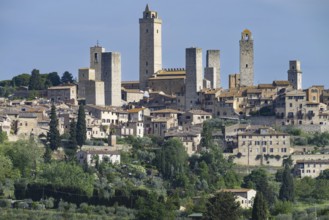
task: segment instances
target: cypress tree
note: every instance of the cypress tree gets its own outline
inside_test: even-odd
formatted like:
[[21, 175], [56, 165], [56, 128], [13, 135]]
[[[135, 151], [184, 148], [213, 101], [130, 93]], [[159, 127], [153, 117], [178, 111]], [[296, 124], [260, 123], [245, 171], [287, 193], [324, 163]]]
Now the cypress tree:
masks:
[[47, 137], [49, 144], [50, 149], [54, 151], [55, 150], [60, 146], [60, 135], [58, 129], [58, 122], [56, 112], [56, 108], [54, 104], [52, 104], [50, 115], [49, 132], [48, 131]]
[[73, 119], [70, 124], [70, 128], [69, 135], [70, 133], [69, 142], [67, 149], [65, 149], [65, 152], [68, 157], [70, 160], [75, 158], [75, 156], [77, 149], [77, 140], [76, 125], [77, 127], [75, 120]]
[[69, 137], [70, 148], [75, 151], [77, 150], [77, 134], [76, 129], [77, 125], [74, 119], [73, 119], [70, 124], [70, 139]]
[[263, 195], [261, 192], [257, 192], [256, 197], [255, 196], [252, 212], [252, 219], [255, 220], [264, 220], [268, 218], [268, 210], [266, 200], [265, 200]]
[[279, 194], [279, 199], [283, 201], [288, 201], [293, 202], [294, 200], [294, 187], [293, 178], [290, 172], [290, 170], [289, 166], [286, 165], [283, 172], [282, 177], [282, 183]]
[[86, 127], [85, 112], [84, 107], [82, 104], [79, 106], [78, 115], [76, 134], [76, 139], [78, 146], [82, 147], [86, 139]]
[[52, 155], [52, 151], [49, 146], [46, 146], [45, 152], [43, 158], [44, 156], [44, 162], [46, 163], [50, 163], [51, 161]]

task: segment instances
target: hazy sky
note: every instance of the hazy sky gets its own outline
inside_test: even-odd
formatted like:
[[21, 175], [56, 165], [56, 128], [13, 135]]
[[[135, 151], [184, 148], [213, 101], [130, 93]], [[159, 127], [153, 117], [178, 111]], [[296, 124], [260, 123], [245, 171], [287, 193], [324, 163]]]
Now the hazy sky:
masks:
[[25, 73], [30, 73], [33, 68], [37, 68], [43, 73], [55, 71], [61, 74], [67, 70], [77, 76], [78, 68], [89, 66], [89, 47], [95, 45], [97, 41], [108, 51], [117, 51], [122, 53], [122, 80], [133, 80], [138, 79], [139, 33], [139, 20], [147, 2], [151, 10], [158, 11], [160, 17], [163, 21], [162, 31], [163, 59], [163, 67], [170, 68], [185, 67], [185, 48], [193, 46], [202, 48], [204, 58], [207, 49], [221, 49], [221, 71], [222, 85], [227, 88], [228, 74], [239, 72], [239, 42], [242, 30], [247, 28], [252, 31], [254, 40], [255, 62], [255, 83], [269, 83], [277, 79], [287, 79], [287, 73], [289, 60], [300, 59], [303, 73], [303, 88], [315, 84], [324, 84], [328, 89], [329, 85], [329, 0], [181, 0], [115, 0], [57, 0], [53, 1], [39, 0], [20, 1], [16, 0], [0, 0], [0, 80], [9, 79], [18, 74]]

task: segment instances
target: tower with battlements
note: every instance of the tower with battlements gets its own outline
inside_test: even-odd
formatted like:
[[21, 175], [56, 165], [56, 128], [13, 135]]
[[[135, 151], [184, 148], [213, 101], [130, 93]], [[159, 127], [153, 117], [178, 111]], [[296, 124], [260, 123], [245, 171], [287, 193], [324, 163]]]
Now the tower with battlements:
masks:
[[298, 90], [302, 90], [302, 73], [300, 63], [300, 61], [296, 60], [291, 60], [293, 61], [289, 61], [288, 79], [289, 83], [290, 82], [294, 89]]
[[246, 29], [241, 33], [240, 48], [240, 86], [252, 86], [254, 82], [254, 55], [253, 40], [252, 33], [247, 29]]
[[140, 30], [140, 40], [139, 71], [140, 89], [143, 90], [147, 89], [148, 85], [148, 78], [158, 71], [162, 69], [162, 37], [161, 39], [162, 31], [162, 20], [158, 16], [158, 12], [149, 10], [149, 6], [147, 5], [143, 14], [143, 18], [139, 18]]

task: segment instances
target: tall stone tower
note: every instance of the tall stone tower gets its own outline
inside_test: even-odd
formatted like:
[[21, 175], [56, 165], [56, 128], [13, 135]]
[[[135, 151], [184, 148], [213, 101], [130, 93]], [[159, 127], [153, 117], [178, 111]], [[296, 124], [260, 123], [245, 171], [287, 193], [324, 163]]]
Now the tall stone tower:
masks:
[[101, 75], [102, 81], [104, 81], [105, 93], [105, 105], [117, 106], [121, 106], [122, 105], [121, 100], [121, 57], [120, 53], [116, 52], [104, 52], [103, 54], [102, 52], [102, 57], [101, 64], [102, 62]]
[[246, 29], [241, 33], [240, 48], [240, 86], [252, 86], [254, 82], [254, 55], [253, 42], [252, 33], [247, 29]]
[[302, 88], [302, 73], [300, 65], [300, 61], [296, 60], [292, 60], [294, 61], [289, 61], [288, 79], [289, 83], [290, 82], [294, 89], [299, 90], [303, 89]]
[[95, 79], [96, 81], [100, 81], [101, 79], [101, 67], [102, 53], [105, 52], [105, 48], [102, 47], [98, 45], [98, 42], [97, 45], [93, 47], [90, 48], [90, 67], [91, 69], [95, 69]]
[[202, 68], [203, 70], [202, 63], [202, 49], [200, 48], [187, 48], [186, 51], [186, 71], [185, 92], [185, 110], [189, 110], [193, 108], [195, 105], [197, 101], [198, 97], [197, 92], [201, 90], [202, 88], [203, 83]]
[[154, 11], [150, 11], [148, 4], [143, 13], [143, 18], [139, 19], [140, 29], [140, 58], [139, 56], [140, 64], [140, 74], [139, 72], [140, 88], [141, 90], [145, 90], [148, 86], [147, 84], [148, 78], [158, 71], [162, 69], [162, 42], [161, 38], [162, 32], [161, 27], [162, 29], [162, 20], [158, 17], [158, 13]]
[[219, 88], [221, 83], [220, 78], [220, 51], [218, 50], [207, 50], [206, 61], [205, 75], [205, 79], [209, 80], [211, 83], [211, 88]]

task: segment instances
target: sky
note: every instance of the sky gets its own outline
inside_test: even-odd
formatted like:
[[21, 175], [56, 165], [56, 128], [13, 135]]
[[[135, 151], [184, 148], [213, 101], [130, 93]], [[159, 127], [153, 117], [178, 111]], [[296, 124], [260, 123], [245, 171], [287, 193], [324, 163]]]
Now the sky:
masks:
[[329, 89], [329, 0], [323, 0], [196, 0], [58, 0], [54, 1], [36, 0], [23, 1], [19, 0], [0, 0], [0, 80], [10, 79], [16, 75], [23, 73], [31, 73], [32, 69], [39, 69], [41, 73], [57, 72], [61, 75], [64, 71], [68, 71], [77, 77], [78, 69], [89, 66], [89, 48], [97, 42], [108, 51], [120, 52], [122, 57], [122, 80], [137, 80], [139, 68], [139, 21], [147, 3], [151, 10], [157, 11], [163, 22], [162, 28], [163, 68], [180, 68], [185, 67], [185, 48], [192, 47], [203, 48], [204, 66], [205, 62], [206, 49], [219, 49], [221, 53], [221, 76], [223, 88], [228, 88], [228, 75], [239, 71], [239, 41], [243, 30], [247, 28], [252, 31], [254, 42], [254, 64], [255, 84], [262, 83], [270, 83], [274, 80], [287, 80], [287, 72], [289, 65], [289, 60], [300, 60], [303, 73], [303, 89], [313, 85], [324, 85]]

